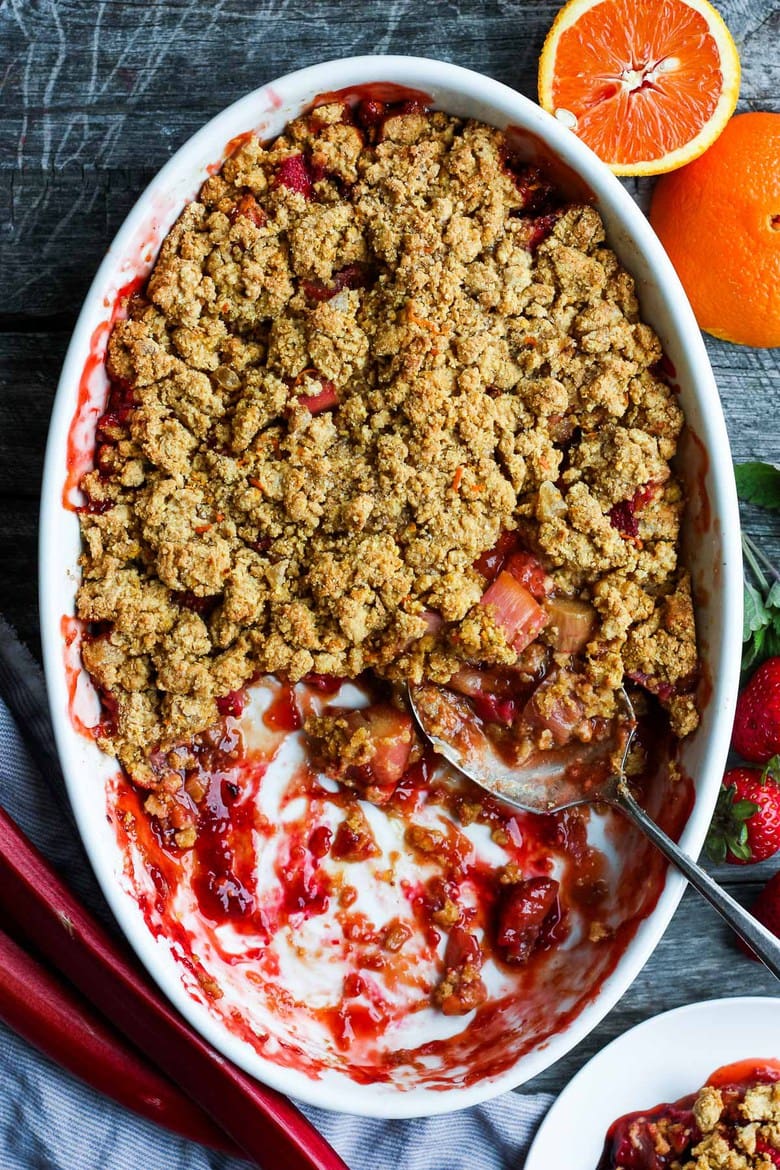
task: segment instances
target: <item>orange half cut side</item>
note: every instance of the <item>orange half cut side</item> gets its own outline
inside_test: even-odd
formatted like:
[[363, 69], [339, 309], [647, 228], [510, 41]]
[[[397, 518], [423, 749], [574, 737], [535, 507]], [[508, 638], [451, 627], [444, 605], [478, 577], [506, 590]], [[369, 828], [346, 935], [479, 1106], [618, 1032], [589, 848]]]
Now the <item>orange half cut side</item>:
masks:
[[544, 44], [539, 71], [539, 96], [541, 105], [571, 129], [618, 174], [648, 175], [673, 170], [697, 157], [715, 140], [734, 111], [739, 91], [740, 67], [736, 46], [722, 18], [706, 0], [570, 0], [558, 16]]

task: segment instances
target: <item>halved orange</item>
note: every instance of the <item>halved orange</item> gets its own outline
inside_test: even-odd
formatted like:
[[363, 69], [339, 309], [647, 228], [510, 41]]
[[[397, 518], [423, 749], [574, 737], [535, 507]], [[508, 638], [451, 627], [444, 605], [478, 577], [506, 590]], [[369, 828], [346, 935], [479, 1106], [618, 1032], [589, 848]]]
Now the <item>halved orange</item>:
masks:
[[648, 175], [671, 171], [698, 157], [720, 134], [734, 110], [739, 93], [740, 67], [738, 52], [724, 21], [707, 0], [569, 0], [557, 17], [545, 41], [539, 67], [539, 103], [572, 130], [619, 175]]

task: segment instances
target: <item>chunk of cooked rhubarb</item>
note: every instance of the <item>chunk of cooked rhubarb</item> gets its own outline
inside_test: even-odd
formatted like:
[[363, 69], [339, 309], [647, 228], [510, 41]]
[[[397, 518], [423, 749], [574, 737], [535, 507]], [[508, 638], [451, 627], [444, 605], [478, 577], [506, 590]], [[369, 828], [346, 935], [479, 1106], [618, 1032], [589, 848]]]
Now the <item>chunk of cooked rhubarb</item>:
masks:
[[502, 570], [483, 595], [479, 603], [488, 609], [510, 645], [520, 653], [535, 639], [548, 622], [548, 615], [535, 599], [528, 589], [522, 584], [508, 571]]
[[523, 719], [526, 724], [537, 731], [548, 731], [555, 746], [560, 747], [571, 741], [583, 723], [585, 715], [585, 707], [576, 692], [577, 675], [570, 671], [561, 671], [549, 676], [539, 685], [529, 700], [523, 712]]
[[539, 561], [533, 554], [525, 551], [516, 551], [509, 556], [504, 567], [507, 571], [529, 591], [536, 600], [541, 601], [549, 594], [553, 586], [552, 578], [548, 575]]
[[377, 782], [381, 784], [396, 784], [402, 777], [407, 767], [414, 737], [414, 727], [412, 718], [407, 712], [399, 710], [388, 704], [381, 704], [354, 713], [365, 718], [371, 745], [370, 769]]
[[596, 615], [592, 606], [578, 599], [566, 598], [551, 598], [545, 602], [544, 607], [555, 630], [554, 644], [556, 650], [562, 653], [575, 654], [582, 650], [591, 638], [595, 627]]
[[319, 393], [312, 395], [300, 393], [298, 401], [309, 410], [311, 414], [315, 415], [339, 405], [339, 400], [335, 385], [327, 379], [321, 379], [321, 388]]
[[306, 730], [312, 744], [312, 757], [325, 771], [373, 802], [381, 805], [389, 800], [407, 768], [415, 737], [413, 720], [408, 713], [387, 703], [381, 703], [357, 710], [338, 710], [306, 720]]
[[533, 877], [506, 887], [499, 909], [496, 941], [503, 959], [510, 964], [519, 965], [526, 963], [537, 946], [543, 928], [555, 909], [559, 890], [559, 883], [553, 879], [544, 877]]

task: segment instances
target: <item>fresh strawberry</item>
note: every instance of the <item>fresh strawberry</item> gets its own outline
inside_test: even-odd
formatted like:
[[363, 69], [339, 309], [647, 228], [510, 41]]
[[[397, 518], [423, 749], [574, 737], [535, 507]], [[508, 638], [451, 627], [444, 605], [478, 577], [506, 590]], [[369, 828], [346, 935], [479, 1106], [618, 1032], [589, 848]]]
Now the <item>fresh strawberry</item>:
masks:
[[[780, 872], [776, 872], [759, 894], [751, 909], [753, 916], [780, 939]], [[757, 958], [746, 944], [739, 940], [739, 946], [750, 958]]]
[[754, 674], [738, 700], [732, 742], [734, 749], [747, 760], [765, 765], [771, 757], [780, 753], [780, 657], [773, 657], [764, 662]]
[[707, 852], [714, 861], [741, 864], [764, 861], [780, 849], [780, 758], [775, 757], [764, 770], [742, 767], [732, 769], [725, 774], [707, 840]]

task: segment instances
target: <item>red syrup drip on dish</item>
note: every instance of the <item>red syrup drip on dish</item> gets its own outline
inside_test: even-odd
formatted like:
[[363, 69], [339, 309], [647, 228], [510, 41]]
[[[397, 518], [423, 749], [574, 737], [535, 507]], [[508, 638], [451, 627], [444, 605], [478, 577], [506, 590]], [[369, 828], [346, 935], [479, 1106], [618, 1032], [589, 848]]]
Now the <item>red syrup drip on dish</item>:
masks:
[[92, 468], [95, 454], [95, 436], [92, 422], [96, 423], [102, 413], [102, 407], [93, 399], [91, 384], [94, 374], [104, 366], [108, 338], [115, 322], [125, 316], [129, 299], [142, 288], [146, 280], [146, 276], [136, 276], [117, 292], [109, 319], [99, 323], [94, 330], [90, 339], [89, 352], [80, 378], [76, 406], [68, 432], [66, 448], [66, 476], [62, 494], [62, 506], [69, 511], [76, 511], [81, 505], [78, 495], [79, 483], [84, 474]]
[[223, 778], [218, 774], [211, 778], [206, 794], [198, 808], [198, 834], [193, 851], [194, 859], [192, 886], [202, 912], [215, 923], [230, 923], [239, 930], [248, 930], [268, 938], [268, 923], [258, 915], [255, 900], [250, 891], [253, 885], [256, 861], [252, 830], [255, 822], [255, 806], [252, 800], [241, 800], [241, 789], [233, 779]]
[[759, 1059], [751, 1058], [722, 1066], [715, 1070], [708, 1079], [707, 1084], [720, 1089], [727, 1086], [744, 1090], [752, 1084], [769, 1084], [780, 1081], [780, 1060], [775, 1058]]

